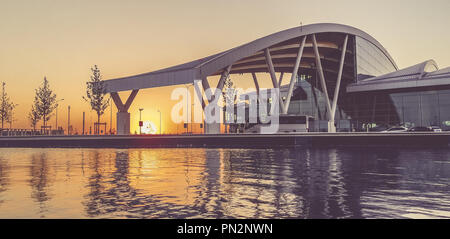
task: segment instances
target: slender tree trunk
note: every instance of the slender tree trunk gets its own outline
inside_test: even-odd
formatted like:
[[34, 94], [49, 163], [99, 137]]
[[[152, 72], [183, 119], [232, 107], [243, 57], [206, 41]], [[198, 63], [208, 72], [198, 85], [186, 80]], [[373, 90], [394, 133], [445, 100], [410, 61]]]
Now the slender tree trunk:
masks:
[[43, 122], [44, 130], [44, 134], [47, 134], [46, 123], [46, 114], [44, 114]]
[[100, 127], [99, 129], [100, 125], [99, 122], [100, 124], [100, 115], [101, 114], [97, 113], [98, 118], [97, 123], [97, 135], [101, 134], [100, 133]]

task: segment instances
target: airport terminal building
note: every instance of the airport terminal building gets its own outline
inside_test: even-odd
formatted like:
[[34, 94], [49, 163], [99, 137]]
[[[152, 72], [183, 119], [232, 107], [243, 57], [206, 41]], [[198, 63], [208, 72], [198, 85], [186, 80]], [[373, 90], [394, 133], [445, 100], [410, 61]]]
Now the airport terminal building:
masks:
[[[242, 74], [248, 76], [248, 80], [254, 82], [255, 88], [259, 93], [258, 74], [269, 74], [274, 88], [280, 89], [280, 114], [290, 115], [310, 116], [313, 122], [308, 131], [321, 132], [367, 131], [373, 129], [400, 126], [410, 127], [419, 126], [437, 126], [444, 130], [450, 130], [450, 67], [440, 69], [432, 59], [401, 70], [387, 51], [375, 38], [360, 30], [346, 25], [324, 23], [303, 26], [282, 31], [215, 55], [161, 70], [129, 77], [107, 80], [107, 90], [111, 95], [118, 109], [117, 118], [117, 129], [119, 134], [129, 134], [129, 116], [128, 109], [139, 89], [174, 85], [193, 84], [195, 80], [201, 80], [203, 91], [211, 87], [207, 77], [220, 75], [216, 89], [223, 90], [225, 78], [233, 74]], [[132, 90], [132, 92], [126, 103], [122, 103], [116, 92]], [[205, 124], [205, 133], [218, 133], [217, 126]], [[282, 78], [285, 73], [290, 73], [290, 79], [285, 80], [285, 85], [281, 86]], [[206, 106], [209, 100], [200, 97]]]
[[[438, 70], [437, 66], [433, 59], [404, 69], [392, 71], [386, 74], [378, 74], [374, 71], [370, 74], [356, 74], [354, 80], [340, 82], [344, 87], [339, 94], [335, 118], [336, 132], [380, 131], [395, 126], [403, 126], [407, 128], [419, 126], [429, 127], [436, 126], [445, 131], [450, 130], [450, 68]], [[310, 75], [300, 75], [296, 80], [287, 115], [309, 115], [313, 120], [308, 131], [317, 132], [328, 132], [327, 108], [325, 95], [321, 89], [317, 73]], [[280, 87], [280, 93], [283, 98], [287, 97], [289, 87], [285, 86]], [[366, 70], [357, 66], [355, 72], [365, 72]]]

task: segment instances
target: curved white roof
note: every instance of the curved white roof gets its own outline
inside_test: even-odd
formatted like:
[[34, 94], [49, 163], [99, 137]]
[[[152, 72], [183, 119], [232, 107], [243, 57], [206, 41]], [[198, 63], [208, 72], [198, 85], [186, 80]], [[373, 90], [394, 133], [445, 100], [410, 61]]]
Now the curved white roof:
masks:
[[416, 78], [422, 78], [422, 77], [430, 68], [434, 71], [438, 70], [438, 66], [434, 60], [428, 60], [423, 62], [403, 69], [382, 75], [381, 76], [373, 77], [362, 80], [361, 80], [356, 84], [364, 84], [377, 81], [376, 82], [378, 83], [382, 81], [387, 81], [407, 79]]
[[368, 34], [356, 28], [345, 25], [329, 23], [322, 23], [318, 24], [314, 24], [297, 27], [278, 32], [243, 45], [211, 56], [179, 65], [152, 72], [131, 76], [106, 80], [107, 92], [114, 92], [173, 85], [187, 84], [211, 75], [216, 74], [228, 66], [253, 55], [265, 49], [286, 41], [308, 35], [322, 33], [342, 33], [360, 37], [370, 42], [383, 52], [397, 69], [395, 62], [384, 47], [375, 39]]
[[390, 73], [383, 75], [362, 80], [347, 86], [347, 92], [363, 92], [385, 90], [402, 89], [406, 88], [427, 87], [450, 85], [450, 67], [439, 70], [438, 66], [434, 60], [427, 60], [427, 61]]

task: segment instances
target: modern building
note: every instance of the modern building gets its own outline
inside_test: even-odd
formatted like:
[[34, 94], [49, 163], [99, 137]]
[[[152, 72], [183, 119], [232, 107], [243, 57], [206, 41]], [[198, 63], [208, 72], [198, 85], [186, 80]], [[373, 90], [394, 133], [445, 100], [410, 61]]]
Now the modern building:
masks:
[[[222, 90], [226, 78], [231, 74], [244, 74], [249, 80], [254, 82], [256, 90], [259, 91], [257, 74], [269, 74], [274, 87], [280, 89], [280, 113], [288, 115], [311, 116], [315, 122], [309, 131], [365, 131], [371, 128], [403, 125], [408, 127], [417, 126], [437, 126], [450, 131], [450, 67], [439, 70], [437, 65], [432, 59], [404, 69], [399, 69], [387, 51], [375, 38], [356, 28], [338, 24], [323, 23], [303, 26], [281, 31], [218, 54], [176, 66], [148, 73], [116, 79], [107, 80], [107, 90], [111, 95], [118, 109], [117, 118], [117, 130], [119, 134], [129, 134], [130, 115], [127, 111], [139, 89], [184, 84], [193, 84], [195, 80], [201, 80], [203, 89], [209, 89], [208, 76], [221, 75], [216, 89]], [[123, 103], [116, 92], [132, 90], [130, 97]], [[219, 126], [206, 124], [206, 133], [218, 133]], [[279, 88], [284, 73], [290, 73], [289, 84]]]

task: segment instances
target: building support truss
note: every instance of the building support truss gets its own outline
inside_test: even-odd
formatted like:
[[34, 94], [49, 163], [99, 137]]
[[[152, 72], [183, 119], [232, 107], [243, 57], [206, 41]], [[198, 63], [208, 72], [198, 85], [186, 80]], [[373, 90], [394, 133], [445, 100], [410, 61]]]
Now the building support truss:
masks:
[[218, 82], [214, 95], [211, 99], [211, 101], [215, 101], [214, 100], [219, 98], [222, 93], [225, 82], [228, 77], [229, 77], [232, 65], [230, 65], [224, 70]]
[[111, 92], [110, 94], [118, 110], [118, 112], [127, 112], [132, 103], [136, 96], [139, 90], [135, 89], [137, 90], [133, 90], [126, 101], [126, 102], [124, 105], [120, 97], [117, 92]]
[[280, 77], [278, 83], [279, 87], [281, 87], [282, 82], [284, 74], [284, 72], [281, 72]]
[[259, 97], [260, 93], [260, 89], [256, 74], [257, 73], [252, 72], [252, 76], [255, 86], [258, 97]]
[[331, 113], [332, 117], [332, 121], [334, 121], [336, 112], [337, 104], [338, 99], [339, 95], [340, 88], [343, 70], [344, 63], [348, 40], [348, 35], [345, 36], [345, 37], [341, 55], [339, 68], [335, 90], [333, 98], [332, 111]]
[[313, 46], [315, 55], [316, 63], [321, 85], [326, 101], [327, 110], [328, 114], [328, 132], [336, 132], [335, 121], [335, 116], [340, 87], [342, 76], [346, 50], [347, 46], [348, 39], [348, 35], [346, 35], [342, 49], [341, 57], [340, 61], [338, 74], [337, 81], [335, 89], [335, 93], [333, 97], [333, 100], [330, 104], [330, 99], [328, 93], [325, 79], [322, 66], [316, 38], [315, 34], [312, 35], [313, 42]]
[[[216, 88], [214, 92], [209, 91], [210, 95], [209, 100], [208, 98], [208, 94], [205, 94], [206, 98], [203, 98], [203, 93], [207, 91], [210, 90], [210, 86], [208, 82], [207, 77], [205, 77], [201, 80], [202, 84], [203, 92], [202, 92], [200, 88], [197, 84], [194, 83], [194, 86], [195, 92], [197, 96], [202, 103], [202, 109], [205, 110], [206, 105], [212, 103], [220, 98], [221, 94], [222, 94], [226, 79], [229, 77], [231, 71], [232, 65], [230, 65], [224, 69], [219, 80]], [[206, 121], [204, 125], [205, 127], [205, 133], [220, 133], [220, 124], [218, 128], [217, 124], [206, 124]]]
[[281, 113], [286, 114], [287, 114], [289, 107], [294, 88], [295, 80], [297, 77], [300, 64], [307, 37], [308, 36], [304, 36], [301, 43], [300, 44], [299, 49], [296, 60], [291, 77], [291, 79], [289, 85], [288, 93], [286, 99], [284, 111]]
[[[279, 86], [275, 72], [274, 66], [272, 60], [269, 49], [267, 47], [265, 50], [265, 56], [269, 71], [272, 81], [274, 88], [278, 89], [279, 91]], [[279, 103], [281, 111], [281, 112], [285, 112], [285, 108], [284, 103], [282, 99], [281, 94], [279, 94]]]
[[[226, 80], [229, 76], [231, 69], [232, 65], [231, 65], [224, 69], [224, 70], [222, 73], [217, 85], [217, 86], [214, 92], [211, 92], [212, 94], [210, 98], [206, 97], [206, 103], [209, 103], [213, 101], [217, 98], [220, 97], [220, 93], [221, 94]], [[210, 87], [210, 86], [206, 76], [205, 78], [202, 79], [202, 86], [204, 91], [206, 92]], [[196, 90], [197, 94], [199, 93], [197, 89]]]
[[139, 90], [135, 89], [131, 93], [124, 104], [121, 99], [117, 92], [111, 92], [110, 94], [118, 110], [117, 115], [116, 126], [117, 134], [120, 135], [128, 135], [130, 132], [130, 113], [128, 113], [128, 111]]

